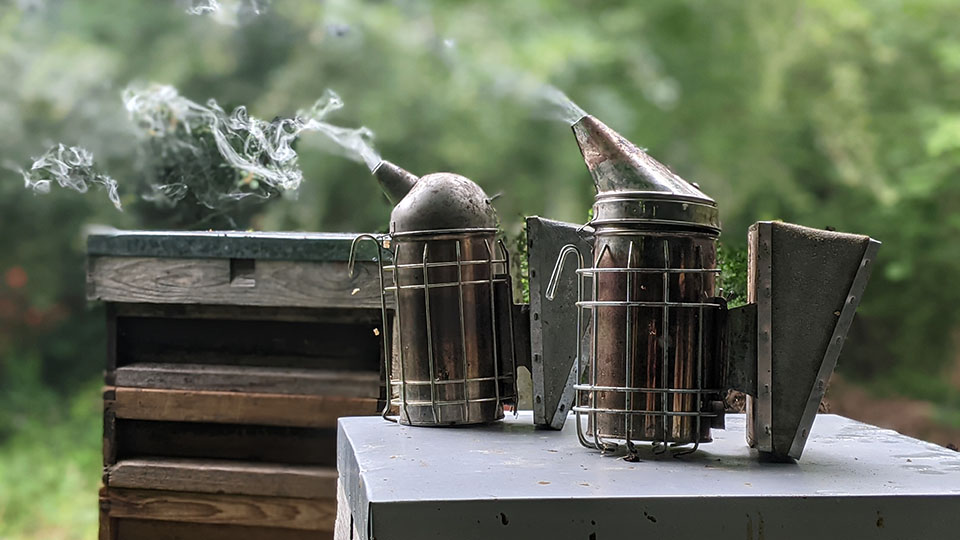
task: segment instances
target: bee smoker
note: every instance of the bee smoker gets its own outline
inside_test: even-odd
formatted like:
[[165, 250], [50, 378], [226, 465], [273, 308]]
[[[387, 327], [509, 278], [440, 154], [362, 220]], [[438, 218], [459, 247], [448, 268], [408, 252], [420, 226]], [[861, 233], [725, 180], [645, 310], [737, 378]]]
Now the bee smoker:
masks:
[[532, 375], [534, 424], [559, 430], [573, 411], [578, 435], [584, 447], [637, 454], [637, 442], [652, 442], [655, 452], [678, 446], [679, 455], [711, 441], [711, 430], [724, 428], [724, 398], [730, 389], [747, 394], [748, 444], [776, 458], [799, 458], [871, 270], [880, 243], [866, 236], [823, 231], [780, 222], [757, 222], [749, 230], [748, 304], [730, 310], [718, 292], [717, 241], [721, 228], [716, 202], [589, 114], [572, 126], [597, 192], [591, 221], [584, 226], [528, 216], [526, 223], [531, 305], [513, 305], [507, 249], [497, 238], [497, 218], [488, 197], [476, 183], [453, 173], [434, 173], [420, 178], [383, 160], [374, 173], [394, 207], [387, 236], [361, 235], [379, 244], [385, 369], [390, 391], [384, 416], [397, 409], [400, 423], [421, 426], [476, 424], [502, 419], [504, 404], [515, 404], [517, 366], [527, 366]]
[[[623, 450], [635, 456], [637, 441], [651, 441], [656, 452], [675, 445], [684, 454], [711, 440], [711, 428], [724, 428], [724, 397], [730, 388], [747, 394], [748, 444], [779, 458], [799, 458], [867, 280], [879, 242], [864, 236], [823, 231], [779, 222], [759, 222], [749, 229], [748, 305], [729, 310], [717, 290], [717, 241], [720, 231], [718, 208], [712, 199], [589, 114], [574, 124], [573, 130], [597, 191], [591, 223], [581, 226], [528, 218], [528, 233], [534, 232], [530, 249], [532, 315], [540, 312], [551, 319], [531, 322], [535, 392], [538, 375], [544, 380], [552, 373], [568, 373], [568, 391], [558, 399], [558, 413], [571, 401], [581, 444], [604, 451]], [[566, 415], [543, 410], [539, 419], [553, 427], [561, 427]], [[547, 268], [548, 253], [557, 253], [549, 282], [535, 275], [535, 267]], [[539, 359], [560, 332], [566, 335], [565, 347]], [[570, 257], [578, 259], [575, 275], [563, 274]], [[566, 246], [542, 245], [547, 238], [567, 238]]]
[[[381, 300], [384, 324], [385, 370], [390, 389], [384, 416], [396, 409], [399, 423], [418, 426], [444, 426], [487, 423], [503, 418], [503, 405], [516, 403], [516, 357], [513, 328], [513, 308], [508, 252], [497, 238], [498, 219], [489, 198], [477, 184], [462, 176], [450, 173], [433, 173], [420, 178], [385, 160], [373, 172], [387, 196], [395, 205], [390, 218], [389, 234], [379, 237], [367, 235], [356, 238], [376, 241], [380, 249]], [[395, 315], [391, 324], [386, 306], [391, 300]]]

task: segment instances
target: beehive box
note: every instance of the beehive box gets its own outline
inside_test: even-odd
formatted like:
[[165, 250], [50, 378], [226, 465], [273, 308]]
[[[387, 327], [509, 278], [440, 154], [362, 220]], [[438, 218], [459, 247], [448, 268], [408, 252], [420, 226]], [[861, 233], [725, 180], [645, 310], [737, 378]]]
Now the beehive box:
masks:
[[354, 234], [182, 233], [132, 231], [89, 236], [87, 298], [106, 302], [108, 342], [104, 393], [103, 488], [100, 495], [101, 540], [251, 538], [290, 539], [330, 537], [336, 512], [336, 419], [340, 416], [377, 414], [383, 405], [380, 281], [372, 242], [360, 242], [355, 277], [348, 277], [347, 261]]

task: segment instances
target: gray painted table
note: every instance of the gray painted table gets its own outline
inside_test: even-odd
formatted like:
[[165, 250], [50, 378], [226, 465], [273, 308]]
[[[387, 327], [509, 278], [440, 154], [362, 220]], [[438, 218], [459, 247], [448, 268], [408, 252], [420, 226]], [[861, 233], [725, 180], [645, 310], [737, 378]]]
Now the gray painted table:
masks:
[[727, 430], [713, 430], [714, 442], [703, 445], [697, 453], [682, 457], [656, 456], [647, 450], [640, 462], [630, 462], [580, 447], [572, 417], [561, 432], [534, 429], [529, 411], [500, 423], [476, 428], [419, 428], [396, 425], [375, 417], [340, 418], [338, 433], [338, 463], [340, 492], [338, 538], [389, 539], [500, 539], [572, 538], [590, 540], [653, 538], [820, 539], [835, 538], [960, 539], [960, 453], [836, 415], [819, 415], [802, 459], [799, 463], [762, 463], [744, 441], [744, 416], [727, 416]]

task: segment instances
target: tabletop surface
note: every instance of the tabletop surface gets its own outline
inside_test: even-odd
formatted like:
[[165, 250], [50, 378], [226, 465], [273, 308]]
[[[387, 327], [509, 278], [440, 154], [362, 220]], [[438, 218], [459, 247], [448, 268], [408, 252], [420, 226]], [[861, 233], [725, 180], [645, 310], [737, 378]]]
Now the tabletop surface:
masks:
[[714, 440], [688, 456], [654, 455], [646, 444], [637, 463], [579, 446], [573, 417], [560, 432], [535, 429], [530, 411], [488, 426], [460, 428], [404, 427], [376, 417], [340, 418], [338, 437], [338, 463], [342, 512], [354, 535], [341, 534], [338, 538], [421, 540], [429, 538], [467, 540], [645, 538], [780, 539], [953, 538], [960, 525], [960, 453], [836, 415], [818, 415], [801, 461], [794, 463], [765, 462], [744, 442], [744, 415], [727, 416], [727, 430], [713, 430]]
[[579, 446], [572, 417], [561, 432], [534, 429], [529, 411], [496, 424], [465, 428], [428, 428], [403, 426], [375, 417], [340, 418], [339, 449], [355, 457], [370, 501], [538, 498], [752, 496], [883, 495], [960, 495], [960, 453], [887, 430], [834, 415], [818, 415], [802, 459], [795, 463], [762, 462], [744, 441], [744, 415], [728, 415], [726, 430], [713, 430], [714, 442], [703, 444], [695, 454], [685, 456], [655, 455], [645, 446], [639, 462], [631, 462]]

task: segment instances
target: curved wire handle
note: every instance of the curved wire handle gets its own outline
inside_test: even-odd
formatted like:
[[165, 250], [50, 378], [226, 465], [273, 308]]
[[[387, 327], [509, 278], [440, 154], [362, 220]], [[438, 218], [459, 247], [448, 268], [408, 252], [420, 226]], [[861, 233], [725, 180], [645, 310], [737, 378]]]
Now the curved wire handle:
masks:
[[[355, 237], [351, 243], [348, 259], [347, 269], [348, 277], [353, 278], [355, 274], [356, 248], [359, 242], [363, 240], [370, 240], [374, 242], [381, 252], [384, 248], [380, 238], [371, 234], [365, 233]], [[380, 263], [380, 257], [378, 256], [377, 262]], [[380, 252], [378, 255], [383, 255]]]
[[549, 300], [554, 300], [556, 291], [565, 261], [569, 255], [576, 253], [578, 262], [578, 269], [583, 268], [584, 264], [584, 258], [578, 247], [574, 244], [567, 244], [561, 250], [559, 254], [545, 292], [545, 297]]
[[385, 248], [382, 242], [382, 237], [378, 237], [371, 234], [361, 234], [354, 238], [351, 244], [347, 267], [348, 277], [353, 278], [355, 274], [356, 248], [359, 242], [363, 240], [373, 241], [377, 245], [378, 251], [377, 262], [380, 286], [381, 310], [385, 376], [385, 399], [384, 408], [381, 412], [381, 416], [386, 420], [397, 423], [397, 419], [389, 417], [392, 399], [391, 372], [391, 365], [390, 336], [388, 326], [389, 322], [387, 314], [386, 301], [384, 289], [383, 254]]

